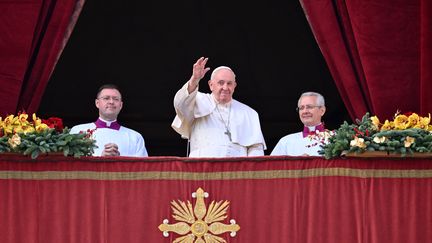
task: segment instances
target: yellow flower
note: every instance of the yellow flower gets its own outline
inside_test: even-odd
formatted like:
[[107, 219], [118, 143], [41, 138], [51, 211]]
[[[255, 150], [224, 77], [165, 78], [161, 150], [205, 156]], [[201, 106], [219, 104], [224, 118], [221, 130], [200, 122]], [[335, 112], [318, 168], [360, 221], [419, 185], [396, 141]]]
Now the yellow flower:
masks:
[[23, 131], [25, 134], [34, 132], [35, 130], [36, 129], [32, 126], [25, 126], [24, 128], [23, 126]]
[[354, 137], [354, 139], [350, 141], [350, 145], [353, 147], [366, 148], [366, 144], [364, 143], [364, 139], [362, 138]]
[[408, 122], [406, 128], [414, 127], [419, 123], [420, 119], [419, 115], [415, 113], [412, 113], [408, 118]]
[[43, 123], [40, 124], [35, 127], [37, 128], [35, 128], [37, 132], [41, 132], [49, 128], [48, 125], [47, 125]]
[[391, 121], [386, 120], [382, 126], [381, 129], [382, 131], [387, 130], [392, 130], [394, 127], [394, 122], [389, 122]]
[[413, 127], [416, 128], [428, 130], [428, 126], [430, 122], [430, 112], [428, 117], [419, 117], [419, 120], [418, 123]]
[[394, 128], [400, 130], [406, 129], [408, 126], [408, 117], [405, 115], [397, 115], [394, 120]]
[[18, 134], [14, 134], [11, 138], [8, 139], [8, 142], [12, 148], [14, 148], [19, 145], [21, 144], [21, 139], [19, 135]]
[[13, 128], [15, 128], [11, 125], [9, 125], [5, 123], [3, 129], [4, 127], [4, 132], [5, 136], [9, 136], [8, 135], [13, 133]]
[[371, 119], [373, 126], [374, 124], [375, 129], [378, 130], [379, 130], [380, 121], [379, 120], [377, 116], [373, 116], [369, 118]]
[[19, 116], [19, 120], [22, 124], [23, 123], [27, 122], [28, 114], [22, 113], [24, 114], [20, 114]]
[[380, 144], [378, 143], [383, 143], [388, 139], [384, 136], [380, 137], [374, 137], [373, 141], [375, 141], [373, 142]]
[[13, 128], [13, 132], [14, 134], [18, 133], [22, 133], [23, 131], [22, 127], [20, 126], [16, 126]]
[[12, 124], [14, 119], [14, 115], [10, 115], [6, 117], [4, 121], [5, 126], [8, 126]]
[[408, 136], [405, 138], [404, 145], [404, 146], [408, 148], [409, 146], [410, 148], [411, 144], [415, 142], [415, 138]]
[[35, 113], [33, 113], [32, 118], [34, 122], [34, 126], [36, 127], [42, 123], [41, 119], [37, 117]]

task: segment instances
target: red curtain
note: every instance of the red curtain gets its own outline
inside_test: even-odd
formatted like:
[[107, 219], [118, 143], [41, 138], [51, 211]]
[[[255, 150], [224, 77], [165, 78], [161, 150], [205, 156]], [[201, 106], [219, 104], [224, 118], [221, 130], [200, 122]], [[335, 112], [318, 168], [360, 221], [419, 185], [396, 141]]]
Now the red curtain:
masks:
[[33, 0], [29, 1], [4, 1], [0, 2], [0, 31], [1, 35], [0, 42], [0, 83], [2, 87], [0, 90], [0, 97], [2, 97], [2, 102], [0, 102], [0, 115], [15, 114], [19, 111], [26, 111], [30, 113], [36, 112], [44, 91], [55, 65], [68, 39], [79, 14], [81, 10], [85, 0]]
[[373, 1], [369, 0], [300, 0], [309, 23], [338, 88], [342, 98], [352, 118], [360, 118], [368, 111], [380, 117], [391, 118], [397, 110], [404, 112], [415, 112], [425, 115], [432, 110], [432, 100], [427, 96], [432, 87], [431, 33], [430, 23], [432, 18], [431, 3], [427, 0], [416, 0], [412, 1], [396, 0]]
[[230, 237], [227, 232], [220, 235], [228, 242], [249, 242], [260, 243], [275, 242], [330, 243], [339, 242], [362, 243], [380, 243], [384, 242], [401, 243], [423, 243], [432, 240], [432, 164], [430, 159], [344, 159], [326, 160], [322, 158], [264, 157], [216, 159], [203, 159], [150, 157], [142, 159], [122, 158], [117, 159], [103, 158], [91, 158], [41, 157], [34, 161], [28, 158], [0, 156], [0, 242], [5, 243], [25, 242], [30, 243], [106, 242], [113, 243], [173, 242], [179, 235], [171, 232], [166, 239], [158, 228], [165, 218], [172, 224], [179, 222], [172, 217], [171, 201], [196, 202], [191, 194], [200, 187], [210, 194], [205, 200], [207, 210], [211, 201], [229, 201], [228, 217], [221, 222], [228, 225], [231, 219], [235, 219], [240, 228], [235, 237]]
[[430, 96], [430, 92], [432, 91], [432, 27], [432, 1], [423, 0], [421, 1], [420, 20], [421, 35], [420, 38], [420, 54], [421, 58], [420, 75], [420, 105], [421, 111], [425, 114], [432, 111], [432, 100]]

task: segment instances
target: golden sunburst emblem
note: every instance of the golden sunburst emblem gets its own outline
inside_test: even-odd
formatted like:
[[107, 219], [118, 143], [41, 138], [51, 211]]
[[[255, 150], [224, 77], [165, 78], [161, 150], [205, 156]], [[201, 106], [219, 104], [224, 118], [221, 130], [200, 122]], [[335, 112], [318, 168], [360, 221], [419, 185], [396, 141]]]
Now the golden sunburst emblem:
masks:
[[192, 193], [192, 198], [196, 198], [196, 203], [194, 208], [192, 210], [192, 203], [188, 200], [186, 205], [186, 203], [180, 200], [171, 202], [171, 207], [173, 211], [173, 218], [178, 221], [182, 221], [170, 225], [168, 219], [164, 219], [162, 224], [158, 227], [165, 237], [169, 237], [169, 232], [174, 232], [182, 236], [174, 240], [173, 243], [222, 243], [226, 242], [223, 238], [216, 236], [229, 231], [232, 238], [241, 227], [232, 219], [230, 220], [230, 224], [224, 224], [220, 222], [227, 218], [226, 212], [229, 206], [229, 201], [226, 200], [217, 202], [213, 201], [210, 204], [207, 211], [204, 199], [210, 195], [201, 188], [197, 188], [196, 192]]

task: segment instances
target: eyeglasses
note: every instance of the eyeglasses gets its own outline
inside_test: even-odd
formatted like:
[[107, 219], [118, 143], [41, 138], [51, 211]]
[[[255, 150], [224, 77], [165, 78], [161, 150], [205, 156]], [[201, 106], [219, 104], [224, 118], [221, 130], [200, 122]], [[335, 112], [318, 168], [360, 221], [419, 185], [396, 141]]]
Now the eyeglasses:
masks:
[[112, 99], [114, 102], [119, 102], [121, 101], [121, 97], [113, 96], [104, 96], [97, 98], [100, 99], [106, 102], [107, 102]]
[[296, 110], [297, 112], [302, 111], [306, 109], [307, 110], [312, 110], [313, 108], [322, 107], [318, 105], [312, 106], [314, 105], [305, 105], [307, 106], [296, 107]]

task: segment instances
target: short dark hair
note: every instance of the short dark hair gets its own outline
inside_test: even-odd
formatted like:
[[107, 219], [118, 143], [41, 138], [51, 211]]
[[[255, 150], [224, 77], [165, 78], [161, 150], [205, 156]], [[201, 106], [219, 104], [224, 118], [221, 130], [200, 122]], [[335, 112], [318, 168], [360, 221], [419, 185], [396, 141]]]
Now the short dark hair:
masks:
[[121, 95], [121, 92], [118, 86], [114, 84], [105, 84], [103, 85], [99, 88], [97, 93], [96, 98], [98, 98], [102, 90], [107, 89], [116, 89]]

